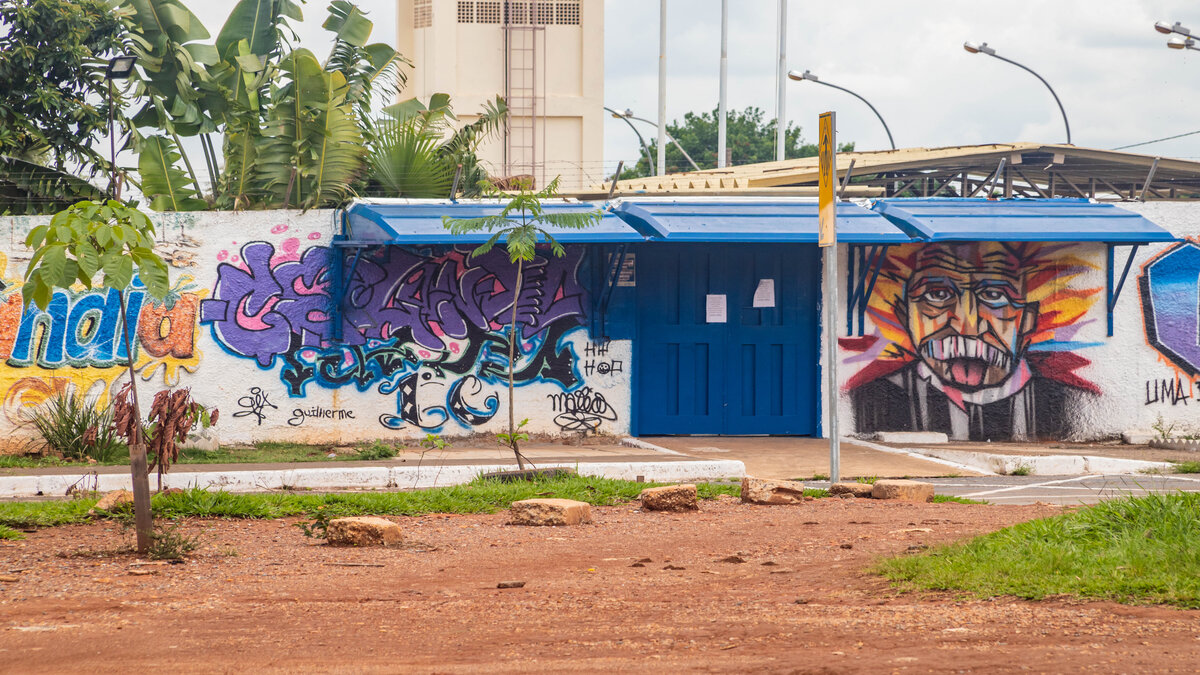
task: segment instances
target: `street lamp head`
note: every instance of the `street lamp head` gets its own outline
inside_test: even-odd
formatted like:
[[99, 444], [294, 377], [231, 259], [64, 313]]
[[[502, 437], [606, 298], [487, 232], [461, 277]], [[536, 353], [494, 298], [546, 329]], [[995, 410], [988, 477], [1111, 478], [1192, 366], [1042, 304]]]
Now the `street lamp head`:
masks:
[[122, 55], [110, 59], [105, 71], [105, 77], [109, 80], [127, 79], [131, 75], [137, 60], [137, 56], [127, 55]]
[[1181, 50], [1186, 49], [1192, 46], [1194, 42], [1191, 38], [1173, 37], [1167, 43], [1168, 48]]
[[1180, 35], [1189, 36], [1191, 35], [1190, 29], [1182, 26], [1180, 22], [1176, 22], [1173, 24], [1168, 24], [1164, 22], [1155, 22], [1155, 30], [1163, 34], [1168, 34], [1175, 33]]
[[789, 79], [796, 81], [810, 80], [815, 82], [819, 81], [819, 78], [806, 69], [802, 74], [796, 70], [792, 70], [788, 72]]
[[968, 41], [963, 44], [963, 49], [970, 53], [983, 53], [989, 55], [995, 55], [995, 50], [989, 47], [986, 42], [978, 44]]

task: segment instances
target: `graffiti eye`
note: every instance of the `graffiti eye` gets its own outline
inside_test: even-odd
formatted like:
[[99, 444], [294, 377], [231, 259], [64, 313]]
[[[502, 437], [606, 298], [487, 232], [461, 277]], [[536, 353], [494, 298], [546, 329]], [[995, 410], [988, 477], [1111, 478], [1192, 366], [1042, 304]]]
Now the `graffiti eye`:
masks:
[[1010, 304], [1009, 297], [1002, 290], [991, 288], [984, 288], [976, 291], [976, 296], [981, 303], [994, 308], [1006, 306]]
[[422, 374], [422, 376], [421, 376], [423, 380], [428, 380], [432, 379], [432, 374], [428, 372]]
[[934, 303], [943, 303], [951, 301], [954, 296], [953, 292], [947, 288], [942, 287], [940, 288], [932, 288], [926, 291], [921, 295], [921, 299], [927, 302]]

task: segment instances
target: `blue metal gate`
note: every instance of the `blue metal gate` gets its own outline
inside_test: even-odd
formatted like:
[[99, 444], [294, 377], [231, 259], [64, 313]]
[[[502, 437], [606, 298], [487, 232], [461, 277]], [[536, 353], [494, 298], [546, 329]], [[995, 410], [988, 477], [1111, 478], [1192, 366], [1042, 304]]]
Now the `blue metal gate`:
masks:
[[[817, 246], [799, 244], [657, 244], [641, 247], [637, 257], [637, 327], [635, 405], [637, 409], [636, 434], [814, 435], [817, 431], [819, 270]], [[726, 322], [717, 323], [723, 303]]]

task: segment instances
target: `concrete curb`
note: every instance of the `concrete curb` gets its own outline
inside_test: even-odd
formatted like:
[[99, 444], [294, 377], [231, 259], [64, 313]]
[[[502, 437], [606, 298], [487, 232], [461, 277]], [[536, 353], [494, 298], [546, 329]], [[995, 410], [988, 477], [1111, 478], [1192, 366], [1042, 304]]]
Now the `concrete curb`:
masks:
[[887, 452], [910, 452], [917, 456], [989, 474], [1010, 474], [1022, 467], [1027, 467], [1030, 474], [1041, 475], [1131, 474], [1152, 471], [1170, 471], [1173, 465], [1168, 462], [1158, 462], [1097, 456], [1069, 455], [1022, 456], [938, 448], [909, 448], [902, 450], [855, 440], [851, 442]]
[[621, 440], [620, 444], [623, 446], [647, 450], [659, 453], [677, 456], [688, 456], [683, 453], [673, 450], [633, 437], [626, 437]]
[[957, 469], [983, 473], [989, 475], [995, 475], [996, 472], [986, 467], [973, 462], [941, 458], [931, 455], [929, 450], [921, 449], [896, 448], [878, 443], [851, 438], [841, 438], [842, 442], [856, 445], [881, 452], [900, 455], [941, 464]]
[[[406, 467], [374, 466], [237, 471], [183, 472], [164, 476], [163, 488], [186, 488], [197, 487], [241, 493], [274, 491], [292, 489], [322, 491], [355, 490], [416, 489], [468, 483], [483, 472], [512, 470], [511, 464], [477, 464], [473, 465]], [[739, 479], [746, 473], [744, 463], [734, 460], [698, 460], [694, 461], [632, 462], [561, 462], [539, 463], [538, 468], [571, 467], [582, 475], [635, 481], [639, 476], [648, 482], [688, 482]], [[0, 477], [0, 499], [28, 498], [39, 496], [60, 497], [72, 484], [105, 492], [120, 489], [132, 489], [129, 474], [85, 474], [70, 474], [7, 476]]]

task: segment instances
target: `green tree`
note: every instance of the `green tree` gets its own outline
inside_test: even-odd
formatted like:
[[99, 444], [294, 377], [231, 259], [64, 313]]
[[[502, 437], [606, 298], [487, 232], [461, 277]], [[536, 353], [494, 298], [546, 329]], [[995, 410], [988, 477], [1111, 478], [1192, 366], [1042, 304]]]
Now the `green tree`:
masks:
[[428, 198], [449, 197], [457, 167], [462, 167], [458, 192], [469, 197], [477, 196], [487, 176], [476, 155], [479, 144], [501, 128], [508, 112], [504, 100], [499, 97], [485, 104], [478, 119], [454, 131], [452, 125], [457, 119], [452, 111], [450, 97], [445, 94], [434, 94], [428, 104], [412, 99], [384, 108], [385, 117], [375, 124], [375, 137], [368, 158], [368, 180], [363, 193], [374, 196]]
[[527, 420], [517, 424], [515, 420], [514, 397], [515, 346], [518, 340], [518, 306], [523, 283], [523, 264], [534, 260], [539, 238], [543, 239], [553, 255], [560, 257], [565, 256], [565, 248], [544, 228], [584, 229], [600, 223], [601, 211], [550, 212], [545, 209], [542, 202], [556, 196], [560, 179], [557, 177], [540, 191], [534, 191], [528, 181], [517, 181], [515, 194], [502, 193], [492, 187], [485, 187], [486, 192], [497, 197], [509, 197], [499, 214], [477, 218], [460, 219], [443, 216], [443, 224], [452, 234], [459, 235], [483, 231], [493, 233], [489, 240], [472, 251], [471, 257], [487, 254], [498, 242], [503, 244], [512, 263], [516, 264], [516, 275], [513, 290], [508, 345], [508, 433], [498, 435], [498, 439], [514, 452], [520, 469], [524, 470], [524, 458], [519, 449], [519, 442], [528, 439], [528, 435], [518, 432]]
[[[732, 164], [737, 165], [774, 161], [776, 156], [776, 119], [765, 120], [764, 110], [751, 106], [742, 111], [729, 111], [727, 121], [727, 147], [730, 151]], [[717, 162], [718, 113], [715, 108], [712, 112], [686, 113], [682, 123], [676, 121], [667, 124], [667, 133], [682, 146], [701, 169], [716, 168]], [[790, 122], [785, 131], [785, 155], [787, 159], [816, 156], [817, 144], [804, 142], [800, 126]], [[622, 172], [622, 179], [654, 175], [657, 161], [657, 141], [653, 139], [650, 143], [650, 164], [644, 154], [640, 154], [636, 164]], [[691, 167], [675, 145], [667, 142], [666, 164], [668, 172], [690, 171]], [[839, 152], [853, 151], [853, 142], [839, 145]]]
[[32, 228], [24, 243], [34, 252], [27, 268], [21, 292], [26, 307], [32, 302], [44, 311], [50, 305], [55, 288], [68, 289], [78, 283], [89, 289], [95, 287], [93, 278], [100, 273], [99, 287], [116, 291], [120, 308], [123, 338], [127, 346], [129, 383], [133, 397], [134, 432], [130, 450], [138, 550], [145, 553], [151, 544], [152, 530], [146, 446], [137, 421], [141, 419], [136, 384], [133, 335], [126, 316], [125, 291], [133, 281], [135, 270], [150, 296], [162, 301], [170, 290], [167, 264], [153, 251], [155, 232], [152, 223], [144, 213], [114, 200], [104, 202], [82, 201], [54, 215], [49, 224]]
[[90, 177], [110, 162], [93, 147], [106, 128], [108, 119], [108, 89], [104, 74], [107, 57], [122, 50], [123, 23], [103, 0], [0, 0], [0, 158], [9, 158], [0, 162], [0, 213], [43, 213], [63, 208], [80, 199], [97, 196], [97, 190], [67, 170]]

